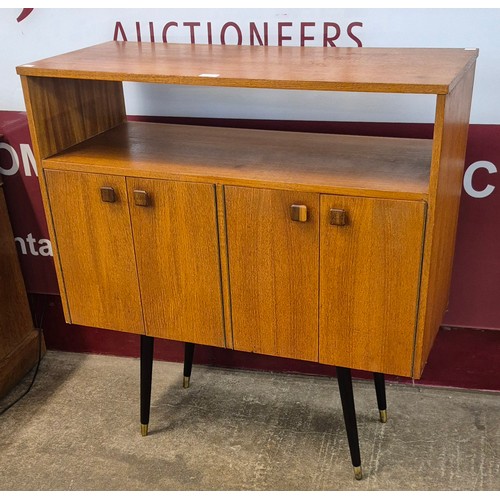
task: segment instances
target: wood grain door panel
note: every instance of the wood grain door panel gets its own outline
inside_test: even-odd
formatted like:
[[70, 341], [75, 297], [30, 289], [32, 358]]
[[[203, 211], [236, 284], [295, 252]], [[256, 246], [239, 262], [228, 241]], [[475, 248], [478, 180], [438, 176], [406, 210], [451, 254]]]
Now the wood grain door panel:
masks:
[[[318, 360], [318, 321], [319, 195], [278, 190], [225, 186], [225, 194], [233, 334], [234, 348], [238, 350], [314, 361]], [[308, 221], [300, 222], [291, 220], [291, 208], [294, 204], [307, 206]]]
[[[405, 376], [411, 376], [421, 267], [425, 210], [425, 202], [324, 195], [321, 197], [320, 290], [320, 359], [322, 363]], [[346, 225], [331, 225], [331, 209], [343, 210], [346, 215]], [[338, 217], [334, 217], [334, 222], [339, 222]]]
[[[144, 329], [128, 207], [125, 179], [119, 176], [47, 170], [44, 171], [56, 239], [56, 246], [60, 258], [64, 288], [62, 292], [66, 296], [72, 323], [134, 333], [144, 333]], [[104, 202], [101, 197], [102, 187], [113, 188], [115, 202]]]
[[145, 322], [148, 335], [182, 341], [224, 347], [225, 341], [222, 301], [215, 185], [211, 184], [132, 178], [127, 178], [131, 216]]

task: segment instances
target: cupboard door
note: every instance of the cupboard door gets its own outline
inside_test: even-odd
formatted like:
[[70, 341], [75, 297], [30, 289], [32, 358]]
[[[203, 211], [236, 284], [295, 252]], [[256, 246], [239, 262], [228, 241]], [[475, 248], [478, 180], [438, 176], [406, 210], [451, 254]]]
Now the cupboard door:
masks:
[[211, 184], [128, 178], [127, 182], [130, 202], [130, 208], [146, 330], [148, 335], [182, 341], [223, 347], [225, 343], [222, 302], [215, 186]]
[[318, 290], [319, 224], [318, 219], [319, 195], [309, 193], [240, 187], [225, 187], [227, 235], [234, 349], [313, 361], [318, 361]]
[[425, 209], [425, 202], [321, 195], [320, 288], [320, 362], [328, 364], [411, 377], [423, 241]]
[[56, 245], [60, 260], [64, 293], [67, 301], [71, 323], [135, 333], [144, 333], [139, 291], [128, 208], [125, 178], [118, 176], [46, 170], [44, 172], [56, 240]]

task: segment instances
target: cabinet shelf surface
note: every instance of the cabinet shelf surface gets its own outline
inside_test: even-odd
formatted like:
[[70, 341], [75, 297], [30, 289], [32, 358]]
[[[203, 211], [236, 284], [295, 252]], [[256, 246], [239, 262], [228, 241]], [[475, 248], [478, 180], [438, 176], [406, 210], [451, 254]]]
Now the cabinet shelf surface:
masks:
[[127, 122], [67, 149], [45, 160], [44, 167], [49, 168], [100, 173], [133, 177], [144, 177], [286, 189], [304, 189], [315, 192], [409, 199], [427, 199], [432, 147], [432, 141], [425, 139], [409, 139], [259, 130], [136, 122]]
[[387, 50], [383, 48], [295, 47], [279, 47], [140, 43], [134, 42], [109, 42], [17, 67], [18, 75], [30, 76], [193, 85], [289, 89], [442, 94], [447, 94], [475, 61], [478, 51], [461, 49], [405, 48]]

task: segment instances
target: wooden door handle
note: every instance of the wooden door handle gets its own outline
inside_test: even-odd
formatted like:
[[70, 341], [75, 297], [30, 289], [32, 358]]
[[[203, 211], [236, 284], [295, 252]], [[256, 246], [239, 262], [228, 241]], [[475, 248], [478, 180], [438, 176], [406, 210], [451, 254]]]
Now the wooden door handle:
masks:
[[305, 205], [297, 205], [293, 204], [292, 206], [291, 204], [291, 220], [301, 222], [306, 222], [308, 218], [308, 213], [307, 206]]
[[150, 206], [150, 197], [148, 193], [146, 191], [142, 190], [134, 190], [133, 192], [134, 198], [134, 202], [136, 206]]
[[341, 209], [330, 209], [330, 224], [333, 225], [339, 226], [343, 226], [347, 225], [347, 213], [345, 210]]
[[108, 186], [104, 186], [100, 188], [101, 198], [102, 201], [108, 203], [113, 203], [117, 200], [116, 195], [114, 188]]

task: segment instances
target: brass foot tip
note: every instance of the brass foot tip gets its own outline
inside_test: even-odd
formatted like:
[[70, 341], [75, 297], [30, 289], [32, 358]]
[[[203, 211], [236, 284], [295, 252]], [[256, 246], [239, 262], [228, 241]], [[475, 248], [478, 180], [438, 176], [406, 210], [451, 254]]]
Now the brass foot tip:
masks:
[[144, 437], [148, 435], [148, 424], [141, 424], [141, 435]]
[[380, 417], [380, 422], [385, 423], [387, 422], [387, 410], [381, 410], [379, 411]]
[[183, 381], [183, 388], [189, 388], [190, 384], [190, 377], [184, 376]]
[[361, 480], [362, 478], [362, 470], [361, 466], [354, 466], [354, 476], [356, 480]]

